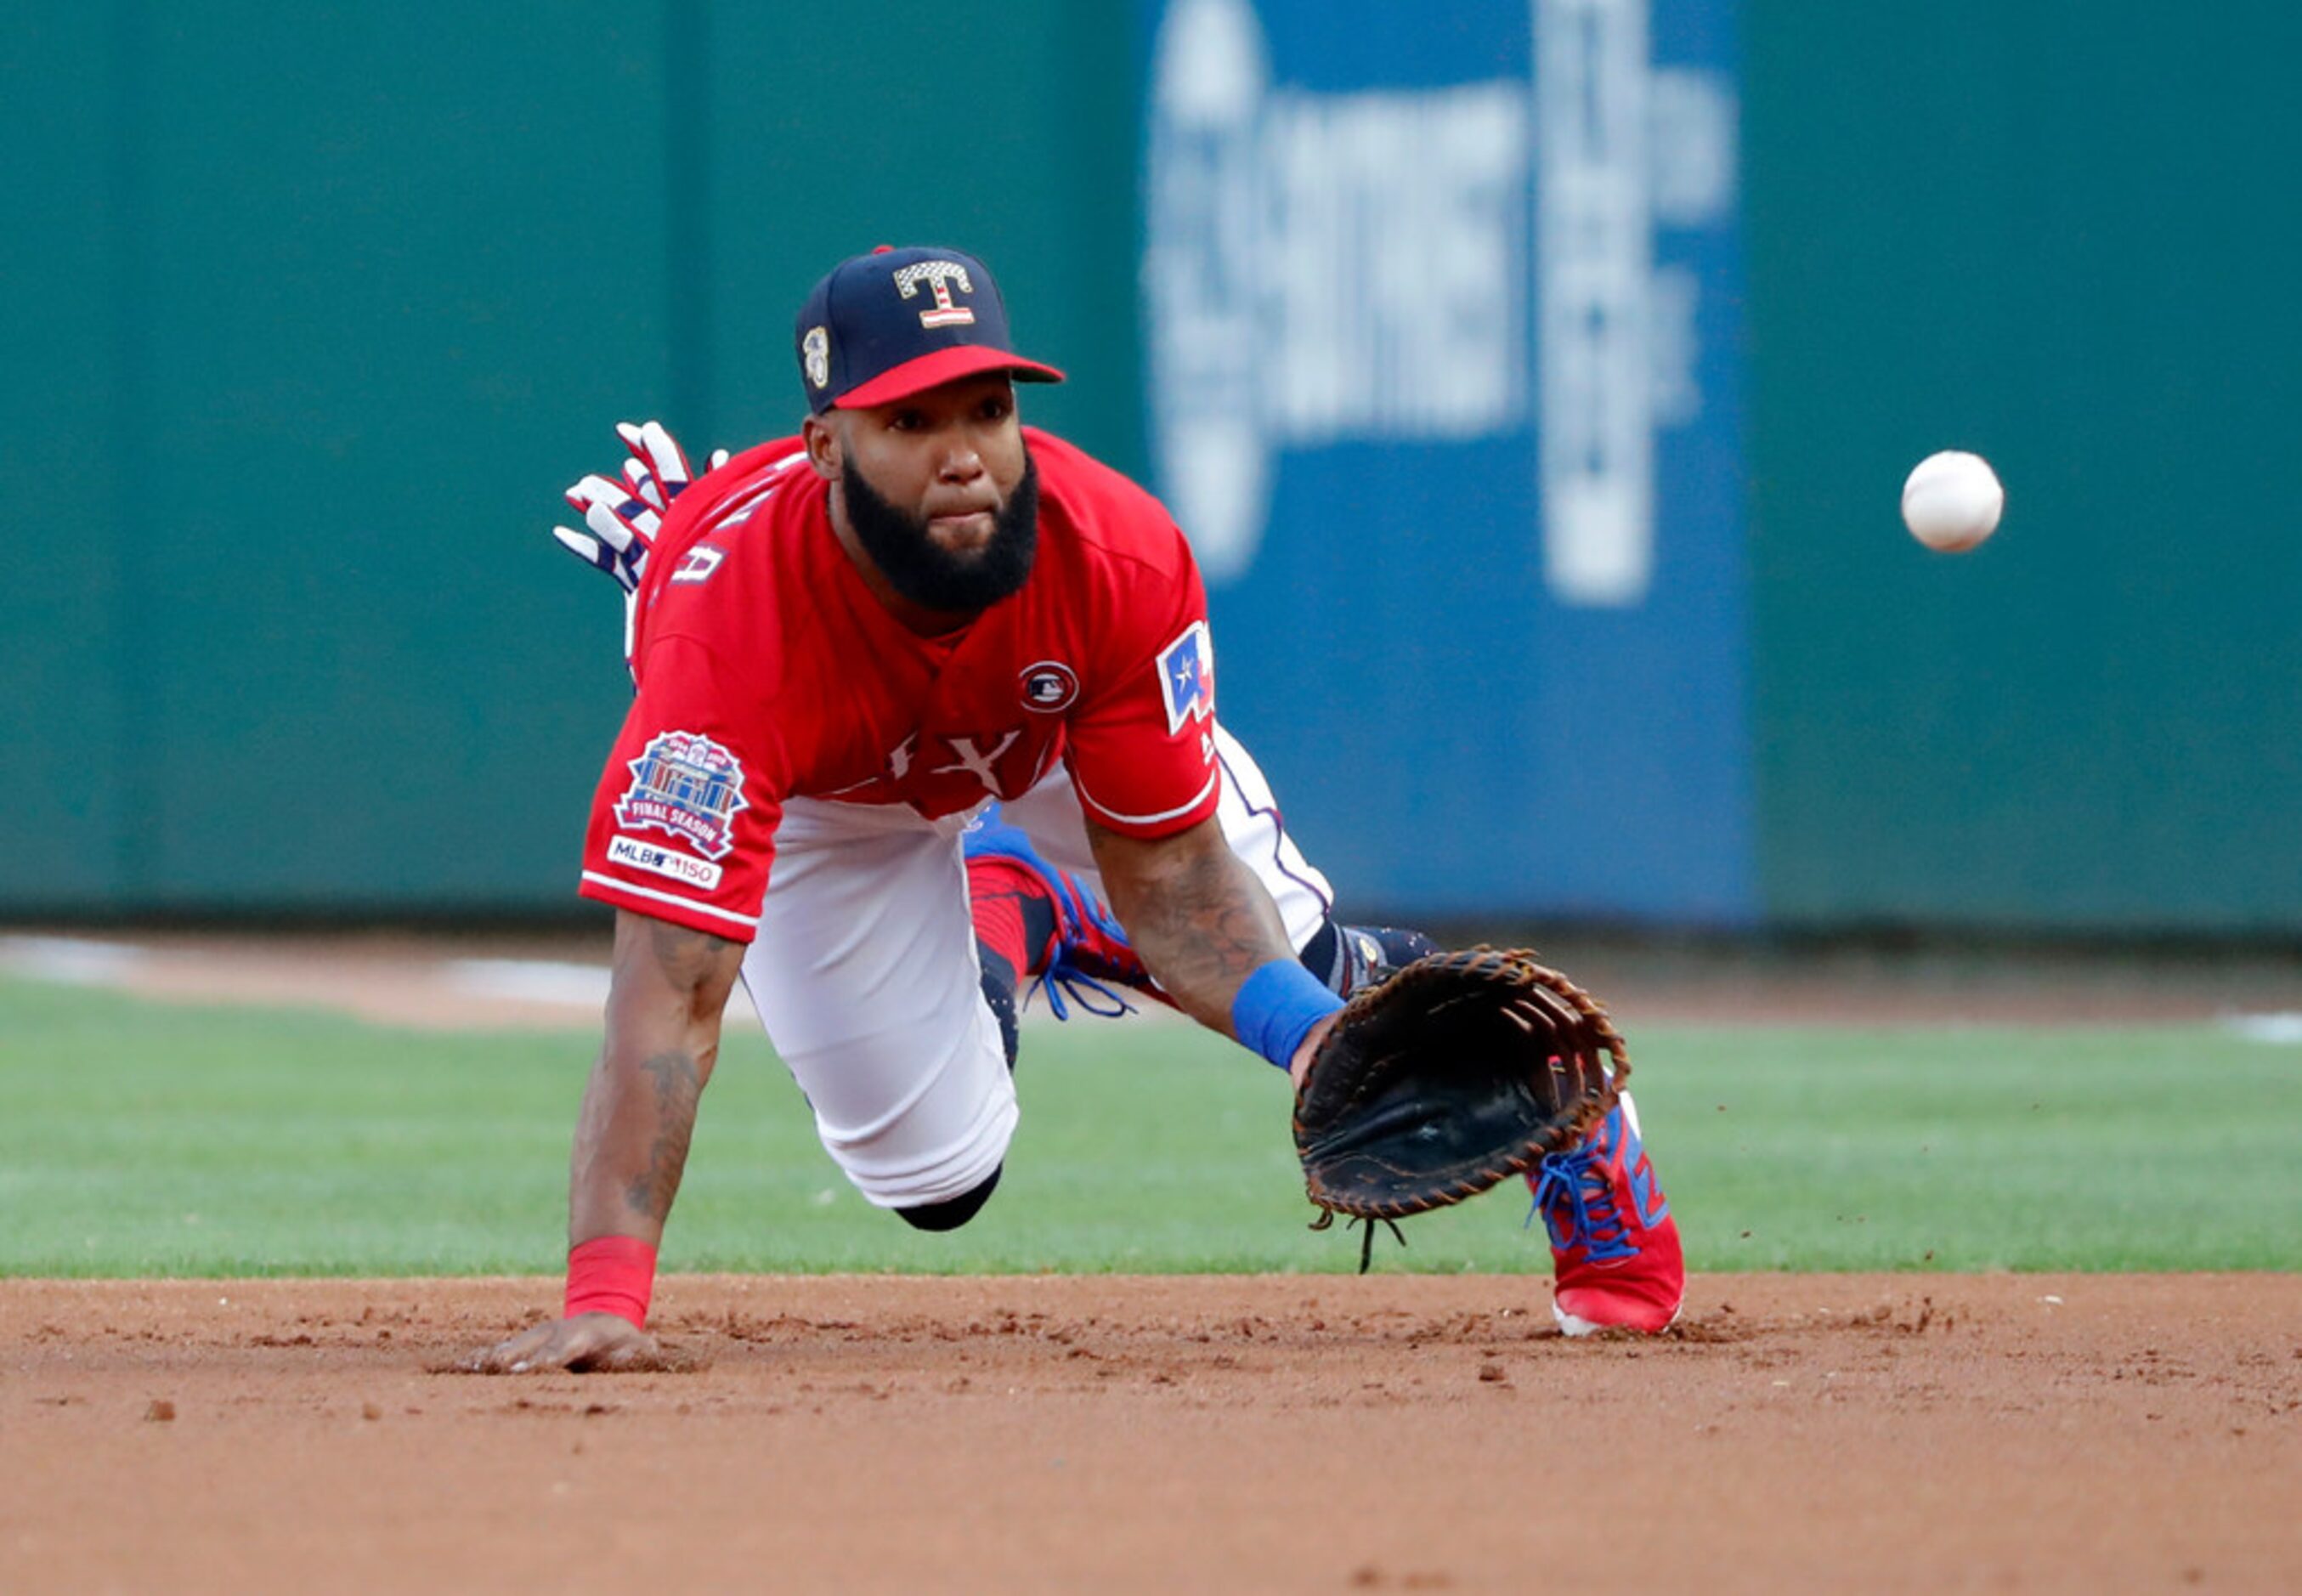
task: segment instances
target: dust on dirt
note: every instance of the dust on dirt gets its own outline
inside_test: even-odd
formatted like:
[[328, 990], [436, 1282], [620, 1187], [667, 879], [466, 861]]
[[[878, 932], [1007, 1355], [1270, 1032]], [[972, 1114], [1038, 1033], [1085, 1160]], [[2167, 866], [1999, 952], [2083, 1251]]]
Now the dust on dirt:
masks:
[[667, 1278], [655, 1327], [692, 1365], [685, 1373], [498, 1378], [449, 1372], [459, 1358], [555, 1307], [550, 1281], [0, 1282], [0, 1590], [318, 1590], [1292, 1592], [1516, 1589], [2302, 1588], [2293, 1482], [2302, 1476], [2302, 1279], [2287, 1276], [1701, 1276], [1693, 1281], [1686, 1318], [1665, 1338], [1567, 1341], [1551, 1328], [1542, 1284], [1521, 1277]]

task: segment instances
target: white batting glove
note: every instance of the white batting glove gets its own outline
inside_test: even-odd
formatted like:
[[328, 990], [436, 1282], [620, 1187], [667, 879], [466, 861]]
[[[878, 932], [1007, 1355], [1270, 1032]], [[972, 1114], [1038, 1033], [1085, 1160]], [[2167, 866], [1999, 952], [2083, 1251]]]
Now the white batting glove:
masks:
[[[636, 591], [649, 556], [673, 500], [693, 483], [693, 474], [686, 457], [672, 434], [657, 421], [642, 424], [618, 423], [617, 432], [628, 452], [619, 481], [589, 474], [566, 491], [566, 500], [584, 517], [585, 531], [562, 526], [553, 528], [554, 539], [576, 556], [614, 578], [625, 593], [624, 658], [632, 670]], [[706, 469], [715, 469], [730, 458], [727, 450], [712, 451]]]
[[[567, 502], [584, 517], [585, 530], [555, 526], [554, 539], [581, 559], [612, 576], [629, 596], [644, 574], [645, 562], [674, 500], [690, 485], [694, 476], [685, 452], [661, 423], [651, 421], [642, 424], [618, 423], [617, 432], [630, 454], [622, 466], [621, 481], [589, 474], [566, 491]], [[715, 469], [730, 457], [721, 449], [710, 455], [708, 469]]]
[[[660, 515], [668, 512], [670, 503], [691, 483], [693, 475], [685, 454], [676, 440], [660, 422], [651, 421], [642, 424], [619, 423], [617, 431], [630, 457], [625, 463], [624, 474], [642, 500]], [[727, 449], [713, 450], [708, 459], [706, 471], [716, 469], [730, 458]]]

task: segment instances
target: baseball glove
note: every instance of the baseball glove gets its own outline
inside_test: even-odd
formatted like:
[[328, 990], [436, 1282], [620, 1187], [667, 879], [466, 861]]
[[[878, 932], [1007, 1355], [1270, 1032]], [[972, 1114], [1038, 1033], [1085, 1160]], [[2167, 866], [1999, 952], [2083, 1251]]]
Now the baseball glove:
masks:
[[1315, 1052], [1298, 1089], [1293, 1128], [1310, 1201], [1323, 1212], [1312, 1228], [1325, 1229], [1338, 1213], [1366, 1224], [1360, 1268], [1367, 1267], [1375, 1222], [1395, 1220], [1463, 1200], [1534, 1166], [1548, 1154], [1573, 1147], [1612, 1108], [1631, 1068], [1623, 1040], [1598, 1001], [1527, 951], [1481, 947], [1426, 956], [1351, 999]]

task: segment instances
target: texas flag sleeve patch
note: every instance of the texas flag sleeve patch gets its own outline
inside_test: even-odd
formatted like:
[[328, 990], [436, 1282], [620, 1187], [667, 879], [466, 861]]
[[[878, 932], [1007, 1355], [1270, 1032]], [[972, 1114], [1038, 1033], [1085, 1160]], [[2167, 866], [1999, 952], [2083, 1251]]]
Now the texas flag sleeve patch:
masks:
[[1206, 719], [1214, 714], [1214, 665], [1211, 638], [1206, 622], [1201, 619], [1189, 626], [1156, 657], [1171, 736], [1192, 718]]

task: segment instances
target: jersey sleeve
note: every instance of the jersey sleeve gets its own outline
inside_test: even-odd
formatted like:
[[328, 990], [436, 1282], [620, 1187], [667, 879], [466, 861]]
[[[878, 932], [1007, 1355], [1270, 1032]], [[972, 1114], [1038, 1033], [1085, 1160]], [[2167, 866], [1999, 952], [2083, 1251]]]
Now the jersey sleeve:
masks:
[[1130, 605], [1113, 628], [1105, 685], [1070, 719], [1066, 755], [1083, 808], [1097, 823], [1123, 835], [1150, 839], [1168, 836], [1199, 823], [1215, 813], [1220, 794], [1220, 772], [1214, 739], [1214, 655], [1202, 581], [1185, 550], [1180, 566], [1144, 601]]
[[784, 746], [775, 729], [717, 652], [694, 639], [673, 634], [649, 648], [639, 689], [594, 794], [579, 892], [584, 896], [740, 943], [752, 941], [772, 863], [773, 841], [787, 783]]

